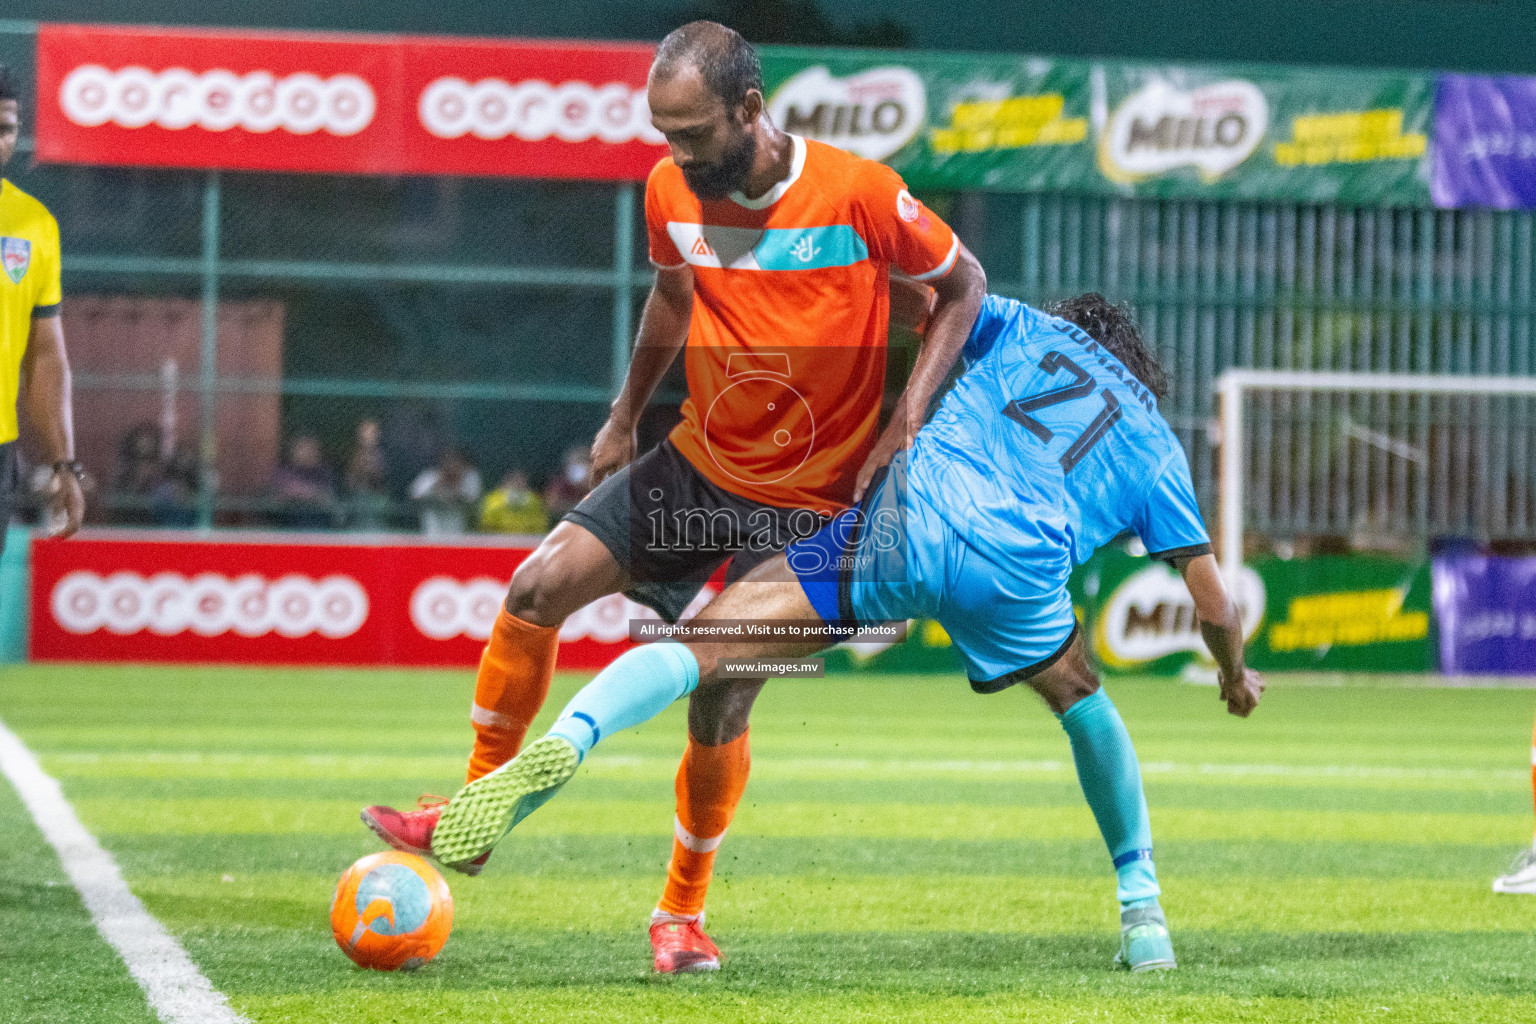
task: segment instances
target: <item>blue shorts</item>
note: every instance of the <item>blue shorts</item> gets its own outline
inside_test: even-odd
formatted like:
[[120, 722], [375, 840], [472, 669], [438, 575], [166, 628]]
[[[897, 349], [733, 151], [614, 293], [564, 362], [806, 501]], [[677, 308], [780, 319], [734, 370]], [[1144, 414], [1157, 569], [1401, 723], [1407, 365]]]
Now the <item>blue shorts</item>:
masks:
[[[984, 558], [906, 479], [904, 456], [899, 456], [882, 478], [876, 480], [860, 505], [841, 514], [815, 534], [786, 548], [786, 557], [817, 614], [825, 621], [848, 624], [885, 622], [920, 617], [935, 619], [943, 626], [962, 655], [973, 690], [993, 693], [1048, 668], [1066, 651], [1078, 628], [1066, 584], [1072, 561], [1064, 552], [1041, 560], [1042, 574], [1025, 579]], [[974, 529], [986, 529], [984, 520], [976, 522]]]

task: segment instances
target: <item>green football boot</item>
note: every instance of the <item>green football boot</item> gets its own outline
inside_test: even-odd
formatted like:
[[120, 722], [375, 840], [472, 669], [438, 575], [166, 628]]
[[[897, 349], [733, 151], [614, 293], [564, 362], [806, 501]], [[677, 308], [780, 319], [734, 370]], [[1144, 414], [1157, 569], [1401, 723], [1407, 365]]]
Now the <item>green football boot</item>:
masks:
[[1163, 910], [1154, 900], [1149, 905], [1123, 908], [1121, 912], [1122, 935], [1120, 949], [1114, 960], [1116, 967], [1124, 967], [1135, 973], [1156, 970], [1171, 970], [1177, 966]]
[[458, 870], [486, 853], [517, 824], [554, 795], [575, 774], [582, 757], [572, 744], [559, 736], [546, 736], [524, 749], [515, 759], [460, 789], [443, 810], [431, 836], [432, 854], [444, 865]]

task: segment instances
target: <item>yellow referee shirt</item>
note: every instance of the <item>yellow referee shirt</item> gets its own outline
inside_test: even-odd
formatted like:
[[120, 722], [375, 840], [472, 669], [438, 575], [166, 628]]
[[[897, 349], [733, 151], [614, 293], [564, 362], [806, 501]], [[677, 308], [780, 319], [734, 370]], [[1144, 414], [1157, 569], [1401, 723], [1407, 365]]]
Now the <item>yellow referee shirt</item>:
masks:
[[0, 444], [18, 438], [17, 403], [21, 362], [28, 343], [33, 319], [58, 315], [62, 296], [59, 232], [56, 220], [40, 202], [8, 181], [0, 178]]

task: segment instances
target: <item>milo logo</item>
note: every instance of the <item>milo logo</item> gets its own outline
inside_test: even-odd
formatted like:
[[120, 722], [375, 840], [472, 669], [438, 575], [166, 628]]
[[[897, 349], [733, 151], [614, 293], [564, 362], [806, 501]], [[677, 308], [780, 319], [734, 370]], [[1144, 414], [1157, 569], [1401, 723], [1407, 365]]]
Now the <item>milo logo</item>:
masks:
[[[1100, 658], [1108, 665], [1130, 667], [1182, 652], [1206, 653], [1194, 604], [1181, 577], [1169, 567], [1158, 562], [1129, 576], [1114, 589], [1095, 624], [1094, 644]], [[1256, 572], [1244, 565], [1238, 579], [1234, 596], [1239, 606], [1245, 635], [1251, 638], [1264, 616], [1266, 599], [1265, 586]]]
[[914, 138], [926, 119], [926, 92], [922, 79], [908, 68], [896, 66], [877, 67], [846, 78], [835, 78], [824, 65], [800, 71], [781, 85], [767, 103], [773, 122], [786, 131], [834, 145], [867, 159], [881, 160], [895, 153]]
[[1185, 166], [1195, 167], [1204, 177], [1214, 179], [1235, 168], [1255, 152], [1267, 129], [1268, 109], [1264, 93], [1249, 81], [1231, 80], [1186, 91], [1156, 79], [1123, 101], [1102, 128], [1098, 148], [1098, 164], [1105, 175], [1113, 181], [1129, 183]]

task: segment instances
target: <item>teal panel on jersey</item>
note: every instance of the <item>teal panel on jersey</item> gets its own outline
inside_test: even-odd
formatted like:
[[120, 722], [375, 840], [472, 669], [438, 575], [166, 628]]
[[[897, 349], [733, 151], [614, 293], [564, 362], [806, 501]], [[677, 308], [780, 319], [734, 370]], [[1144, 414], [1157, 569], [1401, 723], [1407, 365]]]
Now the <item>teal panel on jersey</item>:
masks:
[[752, 252], [760, 269], [774, 271], [805, 270], [849, 266], [869, 259], [867, 245], [851, 225], [830, 225], [809, 228], [765, 229], [762, 238], [754, 246]]

